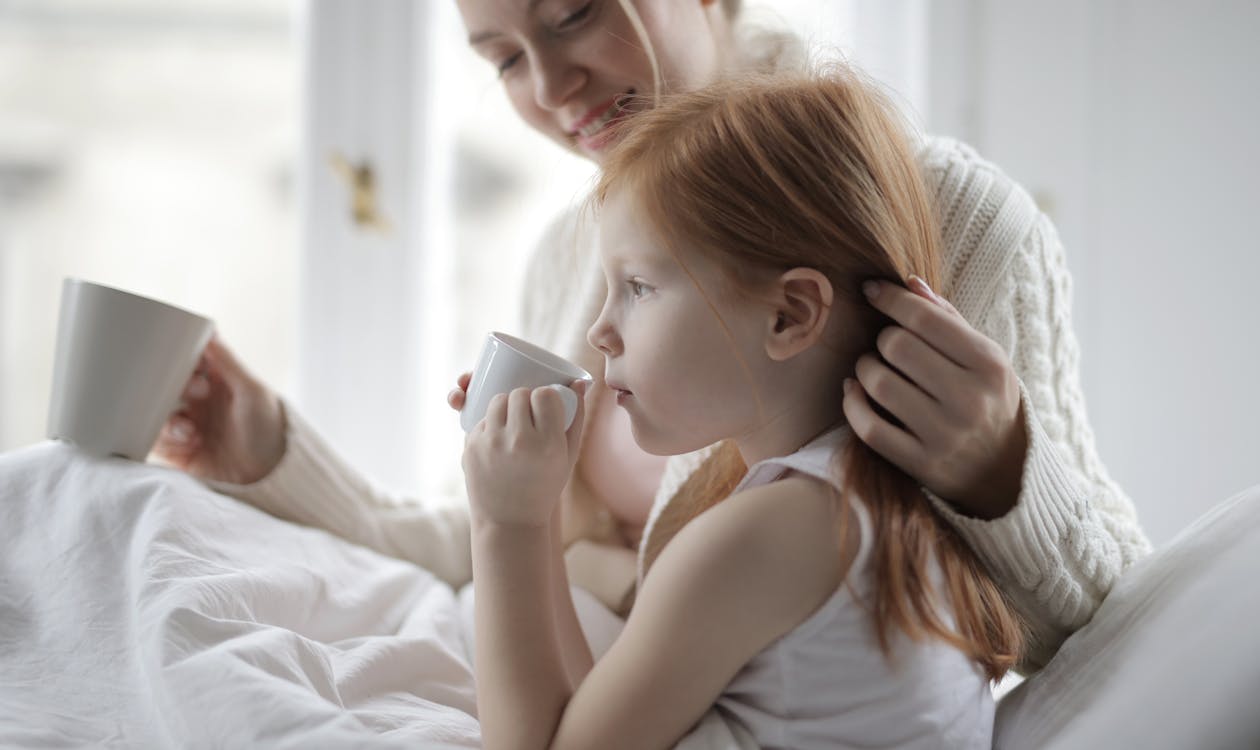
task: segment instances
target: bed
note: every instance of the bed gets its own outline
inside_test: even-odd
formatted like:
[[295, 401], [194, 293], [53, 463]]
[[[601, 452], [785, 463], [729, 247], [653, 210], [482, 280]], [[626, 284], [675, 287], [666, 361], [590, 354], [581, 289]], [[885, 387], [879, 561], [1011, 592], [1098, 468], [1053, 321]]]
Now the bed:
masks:
[[[289, 524], [212, 491], [178, 471], [119, 459], [87, 458], [65, 444], [48, 442], [0, 455], [0, 747], [78, 747], [472, 748], [480, 746], [471, 663], [470, 602], [419, 567], [363, 549], [321, 531]], [[1020, 686], [1000, 703], [996, 735], [998, 747], [1260, 747], [1260, 721], [1255, 710], [1260, 676], [1260, 495], [1255, 493], [1229, 501], [1124, 579], [1091, 624], [1073, 637], [1047, 669]], [[712, 711], [678, 746], [684, 750], [752, 747], [741, 727]], [[584, 617], [593, 639], [607, 642], [616, 633], [598, 630]], [[1172, 720], [1184, 731], [1168, 732], [1160, 726]]]

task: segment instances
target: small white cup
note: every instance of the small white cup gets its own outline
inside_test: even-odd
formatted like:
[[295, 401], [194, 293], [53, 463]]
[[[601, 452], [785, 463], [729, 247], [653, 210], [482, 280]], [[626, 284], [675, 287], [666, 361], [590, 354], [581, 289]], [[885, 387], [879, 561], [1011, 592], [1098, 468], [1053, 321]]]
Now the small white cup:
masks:
[[577, 393], [567, 386], [575, 380], [593, 381], [591, 375], [576, 365], [546, 350], [515, 337], [497, 332], [488, 335], [472, 374], [460, 420], [462, 429], [469, 433], [484, 417], [489, 403], [495, 395], [509, 392], [518, 387], [534, 388], [552, 386], [561, 395], [565, 410], [565, 426], [567, 431], [576, 413], [578, 401]]
[[116, 455], [144, 462], [169, 414], [178, 407], [180, 396], [212, 334], [213, 321], [162, 302], [87, 281], [67, 277], [63, 283], [47, 434], [48, 438], [67, 440], [93, 455]]

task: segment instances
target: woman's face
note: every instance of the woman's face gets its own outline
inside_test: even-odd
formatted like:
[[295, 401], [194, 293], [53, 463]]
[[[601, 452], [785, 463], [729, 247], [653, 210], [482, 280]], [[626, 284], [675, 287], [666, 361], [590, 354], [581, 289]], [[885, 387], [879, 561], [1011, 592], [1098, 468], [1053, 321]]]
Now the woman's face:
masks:
[[[657, 91], [651, 60], [632, 22], [618, 0], [456, 0], [473, 49], [497, 68], [515, 110], [530, 126], [568, 148], [599, 163], [610, 144], [608, 125], [650, 106]], [[720, 64], [720, 40], [725, 38], [725, 19], [718, 0], [629, 0], [641, 20], [659, 67], [665, 91], [691, 90], [714, 79]]]

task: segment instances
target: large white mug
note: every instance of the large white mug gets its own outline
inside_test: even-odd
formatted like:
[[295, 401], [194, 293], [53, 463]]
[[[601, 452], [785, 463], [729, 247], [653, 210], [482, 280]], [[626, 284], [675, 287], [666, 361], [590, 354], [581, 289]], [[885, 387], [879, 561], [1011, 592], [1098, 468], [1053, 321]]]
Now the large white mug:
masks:
[[561, 396], [565, 410], [565, 428], [570, 427], [579, 403], [577, 393], [568, 386], [575, 380], [593, 381], [591, 375], [580, 367], [546, 350], [515, 337], [499, 332], [491, 332], [487, 337], [471, 377], [460, 419], [463, 430], [469, 433], [484, 417], [489, 403], [495, 395], [521, 387], [535, 388], [553, 386]]
[[214, 330], [212, 320], [162, 302], [80, 279], [67, 278], [63, 281], [47, 436], [72, 442], [90, 454], [121, 456], [144, 462], [169, 414], [178, 407], [179, 398]]

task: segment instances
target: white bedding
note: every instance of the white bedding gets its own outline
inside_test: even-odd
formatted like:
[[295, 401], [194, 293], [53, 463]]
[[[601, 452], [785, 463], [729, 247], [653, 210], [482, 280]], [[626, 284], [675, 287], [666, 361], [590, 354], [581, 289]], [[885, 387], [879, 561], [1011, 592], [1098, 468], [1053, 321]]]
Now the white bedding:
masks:
[[466, 748], [479, 746], [472, 677], [455, 597], [450, 588], [417, 567], [375, 554], [320, 532], [287, 524], [209, 490], [179, 472], [117, 459], [86, 459], [66, 445], [48, 443], [0, 456], [0, 747], [382, 747]]
[[[0, 456], [0, 747], [478, 748], [469, 628], [471, 601], [413, 565], [363, 549], [323, 532], [286, 523], [211, 491], [180, 472], [118, 459], [89, 459], [63, 444], [46, 443]], [[1071, 638], [1049, 666], [1000, 702], [994, 737], [1000, 748], [1187, 747], [1260, 747], [1260, 498], [1260, 488], [1221, 505], [1175, 541], [1125, 575], [1088, 626]], [[743, 727], [714, 710], [677, 747], [683, 750], [755, 748]], [[619, 622], [577, 589], [574, 598], [593, 647], [600, 652], [615, 636]]]
[[[90, 459], [65, 444], [45, 443], [0, 456], [0, 748], [93, 747], [136, 748], [479, 748], [471, 658], [471, 586], [461, 596], [420, 568], [346, 542], [324, 532], [287, 523], [212, 491], [179, 471], [118, 459]], [[754, 749], [744, 729], [714, 710], [677, 747], [681, 750]], [[588, 594], [575, 588], [575, 604], [594, 651], [601, 654], [620, 631], [620, 621]]]

